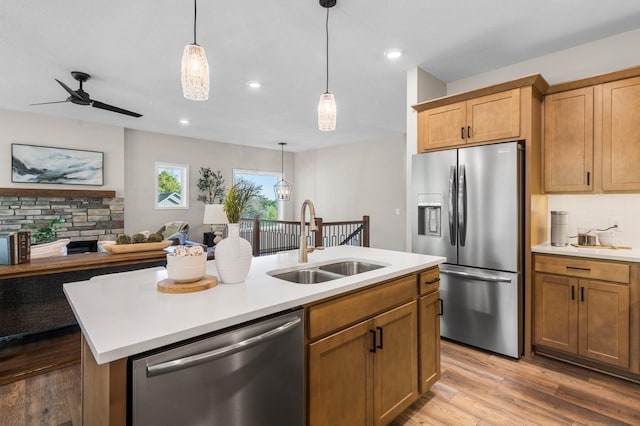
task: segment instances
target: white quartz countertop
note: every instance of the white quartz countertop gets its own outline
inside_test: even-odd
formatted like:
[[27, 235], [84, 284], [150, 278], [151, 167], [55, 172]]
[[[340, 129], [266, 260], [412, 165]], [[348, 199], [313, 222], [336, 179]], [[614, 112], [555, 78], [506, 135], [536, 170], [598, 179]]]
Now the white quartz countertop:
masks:
[[631, 262], [640, 262], [640, 249], [636, 248], [628, 249], [617, 249], [591, 248], [575, 247], [570, 245], [562, 247], [553, 246], [548, 242], [531, 247], [532, 252], [559, 255], [582, 257], [607, 260], [611, 260]]
[[[310, 253], [308, 264], [297, 264], [297, 251], [281, 253], [276, 255], [253, 258], [249, 275], [243, 284], [219, 284], [213, 288], [193, 293], [177, 294], [160, 293], [156, 288], [157, 282], [167, 277], [166, 269], [161, 267], [94, 277], [90, 280], [64, 284], [64, 291], [96, 361], [102, 364], [269, 315], [379, 282], [443, 263], [446, 259], [441, 257], [378, 249], [349, 246], [340, 246]], [[317, 265], [355, 259], [388, 265], [376, 270], [317, 284], [297, 284], [270, 277], [267, 271]], [[208, 261], [206, 274], [217, 275], [215, 261]]]

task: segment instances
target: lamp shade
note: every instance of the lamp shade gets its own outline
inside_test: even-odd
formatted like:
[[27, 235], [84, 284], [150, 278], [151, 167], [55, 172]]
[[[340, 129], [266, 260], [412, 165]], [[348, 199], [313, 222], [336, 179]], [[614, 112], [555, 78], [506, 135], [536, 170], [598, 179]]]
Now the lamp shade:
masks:
[[228, 219], [226, 213], [222, 204], [206, 204], [204, 212], [203, 224], [217, 224], [219, 225], [224, 224], [228, 224]]
[[181, 80], [184, 97], [191, 100], [207, 100], [209, 96], [210, 83], [209, 80], [209, 66], [204, 48], [194, 43], [186, 45], [183, 52], [181, 67]]
[[319, 130], [324, 131], [334, 131], [336, 128], [336, 121], [337, 111], [335, 99], [333, 94], [327, 92], [321, 95], [320, 100], [318, 106], [318, 124]]

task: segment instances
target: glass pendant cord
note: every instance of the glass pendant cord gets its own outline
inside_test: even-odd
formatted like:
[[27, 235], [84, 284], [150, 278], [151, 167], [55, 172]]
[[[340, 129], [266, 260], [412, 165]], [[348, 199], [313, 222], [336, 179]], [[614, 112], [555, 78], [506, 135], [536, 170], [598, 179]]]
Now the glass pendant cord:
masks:
[[329, 8], [326, 8], [326, 21], [325, 25], [326, 37], [326, 89], [325, 93], [329, 93], [328, 87], [329, 85], [329, 31], [328, 27], [329, 17]]
[[197, 0], [194, 0], [194, 23], [193, 28], [194, 38], [194, 42], [193, 44], [197, 45], [196, 37], [197, 31], [196, 32], [197, 22]]

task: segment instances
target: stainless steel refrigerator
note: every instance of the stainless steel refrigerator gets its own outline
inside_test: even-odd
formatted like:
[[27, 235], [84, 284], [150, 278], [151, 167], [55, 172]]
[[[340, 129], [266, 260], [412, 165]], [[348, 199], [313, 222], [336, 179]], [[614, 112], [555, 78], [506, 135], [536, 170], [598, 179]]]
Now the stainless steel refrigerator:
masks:
[[456, 149], [414, 155], [412, 160], [413, 193], [412, 252], [444, 256], [448, 259], [440, 268], [440, 287], [443, 309], [441, 320], [441, 336], [512, 357], [517, 358], [522, 354], [523, 310], [522, 272], [523, 262], [523, 170], [524, 147], [520, 142], [504, 143]]

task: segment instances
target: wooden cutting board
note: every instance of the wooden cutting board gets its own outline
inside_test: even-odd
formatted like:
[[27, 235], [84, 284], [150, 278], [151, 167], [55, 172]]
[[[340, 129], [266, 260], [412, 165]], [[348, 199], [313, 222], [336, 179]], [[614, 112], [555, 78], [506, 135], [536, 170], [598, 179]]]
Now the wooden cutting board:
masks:
[[633, 248], [630, 246], [603, 246], [599, 245], [593, 246], [585, 246], [572, 243], [571, 246], [579, 248], [603, 249], [613, 249], [613, 250], [618, 249], [622, 249], [629, 250]]
[[218, 283], [217, 277], [212, 275], [206, 275], [198, 281], [187, 283], [178, 283], [168, 278], [162, 280], [157, 283], [157, 290], [164, 293], [170, 293], [174, 294], [181, 293], [187, 293], [200, 291], [215, 287]]

